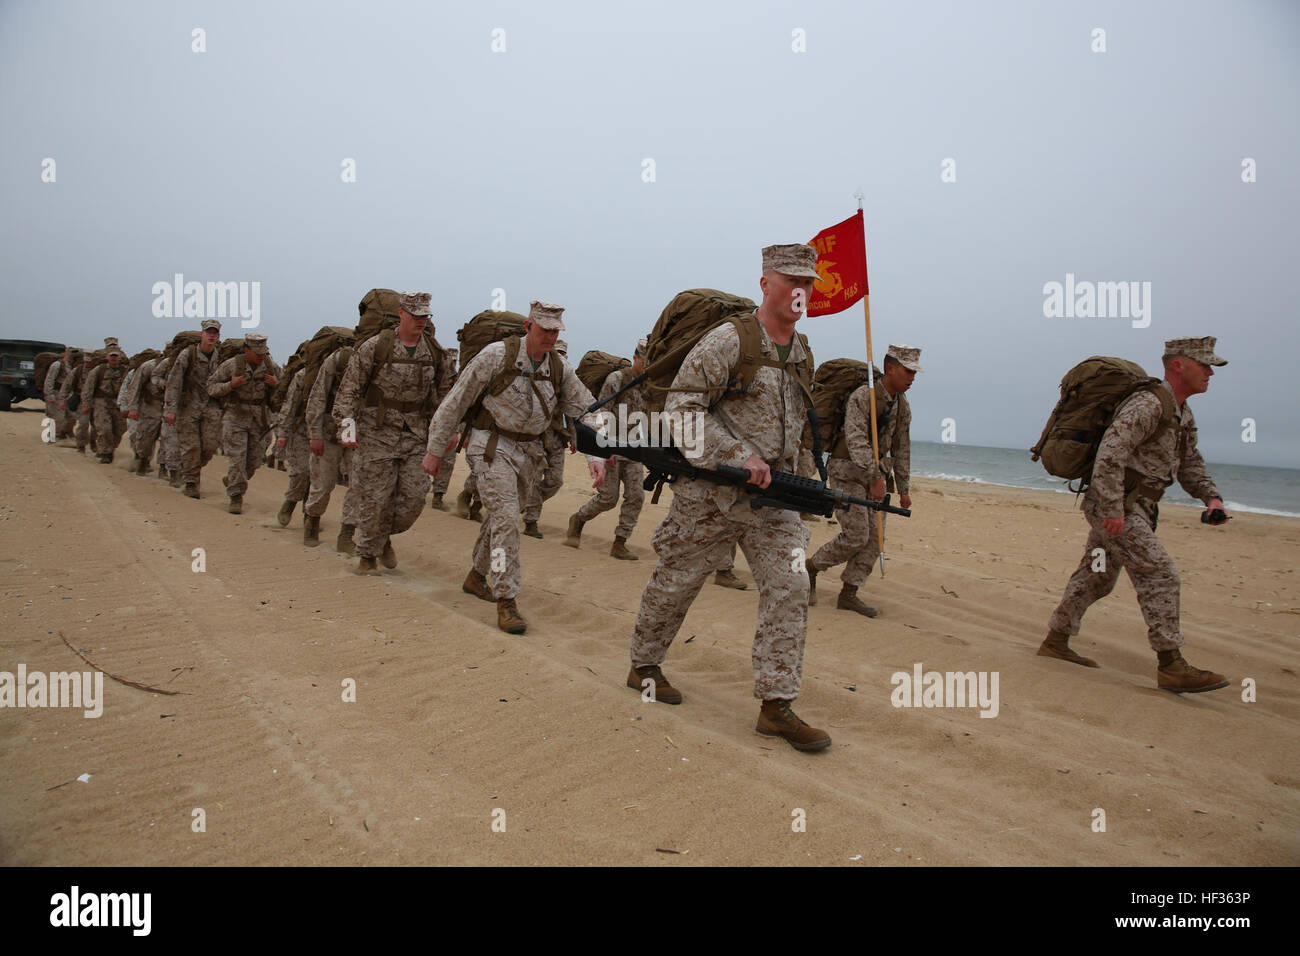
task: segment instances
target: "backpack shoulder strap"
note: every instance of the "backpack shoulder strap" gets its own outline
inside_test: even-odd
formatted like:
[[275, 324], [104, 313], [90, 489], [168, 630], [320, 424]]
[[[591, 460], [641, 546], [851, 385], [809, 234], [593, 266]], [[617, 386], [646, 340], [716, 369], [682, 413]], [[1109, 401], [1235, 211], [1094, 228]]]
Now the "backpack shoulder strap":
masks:
[[517, 366], [518, 356], [523, 340], [521, 336], [512, 336], [504, 340], [505, 352], [502, 369], [495, 375], [488, 388], [488, 393], [494, 396], [500, 395], [518, 377], [523, 374]]
[[1149, 390], [1161, 403], [1161, 418], [1156, 430], [1151, 437], [1156, 438], [1162, 436], [1164, 432], [1174, 427], [1181, 420], [1173, 398], [1164, 388], [1158, 384], [1150, 386]]

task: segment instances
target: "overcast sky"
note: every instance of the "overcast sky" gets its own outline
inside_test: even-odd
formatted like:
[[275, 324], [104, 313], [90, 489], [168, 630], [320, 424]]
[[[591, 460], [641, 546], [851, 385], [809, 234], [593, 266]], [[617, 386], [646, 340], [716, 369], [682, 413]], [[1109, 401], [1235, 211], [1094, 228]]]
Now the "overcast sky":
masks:
[[[372, 286], [431, 291], [439, 340], [455, 345], [455, 329], [504, 290], [507, 308], [524, 312], [533, 297], [564, 304], [572, 358], [593, 347], [628, 355], [676, 291], [709, 285], [757, 298], [762, 245], [802, 241], [856, 211], [855, 191], [864, 191], [875, 354], [892, 341], [921, 346], [923, 370], [911, 392], [914, 440], [939, 440], [942, 419], [954, 418], [958, 443], [1028, 448], [1037, 438], [1067, 368], [1091, 354], [1123, 355], [1158, 375], [1164, 339], [1214, 333], [1229, 364], [1193, 402], [1208, 459], [1300, 467], [1295, 276], [1300, 195], [1300, 4], [1292, 2], [728, 2], [650, 3], [34, 2], [0, 1], [0, 287], [0, 336], [92, 344], [116, 334], [128, 351], [153, 346], [198, 321], [155, 317], [155, 282], [260, 282], [260, 327], [281, 359], [322, 324], [354, 325], [360, 298]], [[1150, 282], [1148, 317], [1045, 317], [1045, 283]], [[862, 308], [801, 322], [819, 359], [865, 355]], [[1257, 442], [1242, 442], [1243, 418], [1255, 419]], [[1247, 158], [1257, 181], [1242, 182]]]

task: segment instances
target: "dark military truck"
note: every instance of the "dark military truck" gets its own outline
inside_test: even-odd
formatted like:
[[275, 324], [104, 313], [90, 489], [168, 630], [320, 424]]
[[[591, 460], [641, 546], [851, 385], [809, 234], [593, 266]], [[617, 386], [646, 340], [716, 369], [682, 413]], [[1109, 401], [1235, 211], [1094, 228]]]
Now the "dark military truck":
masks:
[[0, 340], [0, 411], [9, 411], [12, 402], [20, 402], [30, 398], [44, 400], [43, 382], [36, 381], [35, 360], [38, 354], [44, 352], [56, 352], [61, 354], [65, 346], [59, 343], [28, 340]]

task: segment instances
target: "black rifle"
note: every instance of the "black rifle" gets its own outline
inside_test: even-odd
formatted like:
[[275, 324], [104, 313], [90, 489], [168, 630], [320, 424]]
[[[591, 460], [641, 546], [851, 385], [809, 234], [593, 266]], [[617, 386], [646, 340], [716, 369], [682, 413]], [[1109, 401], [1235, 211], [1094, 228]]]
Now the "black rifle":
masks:
[[835, 509], [855, 505], [910, 518], [910, 510], [889, 505], [889, 495], [879, 502], [855, 497], [827, 487], [824, 482], [780, 471], [771, 471], [771, 484], [763, 490], [752, 484], [747, 470], [728, 466], [710, 469], [692, 465], [677, 447], [602, 446], [595, 429], [579, 420], [576, 424], [578, 450], [585, 454], [602, 458], [615, 456], [642, 463], [648, 471], [642, 487], [654, 491], [653, 501], [657, 501], [663, 484], [683, 479], [697, 479], [719, 484], [739, 486], [751, 495], [751, 508], [772, 507], [831, 518]]

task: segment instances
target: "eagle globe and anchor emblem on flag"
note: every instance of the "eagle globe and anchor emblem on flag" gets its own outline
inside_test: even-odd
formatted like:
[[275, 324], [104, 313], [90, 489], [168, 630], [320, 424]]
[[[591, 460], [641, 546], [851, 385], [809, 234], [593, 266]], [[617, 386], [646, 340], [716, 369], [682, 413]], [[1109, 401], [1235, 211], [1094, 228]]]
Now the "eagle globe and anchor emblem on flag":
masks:
[[826, 298], [832, 299], [841, 295], [844, 289], [840, 274], [837, 268], [838, 262], [825, 258], [824, 253], [819, 249], [819, 256], [816, 266], [816, 270], [820, 277], [814, 284], [814, 288]]
[[819, 255], [815, 267], [820, 278], [814, 282], [814, 293], [808, 305], [807, 314], [811, 316], [833, 314], [848, 308], [868, 294], [864, 231], [861, 210], [844, 221], [821, 231], [809, 242]]

